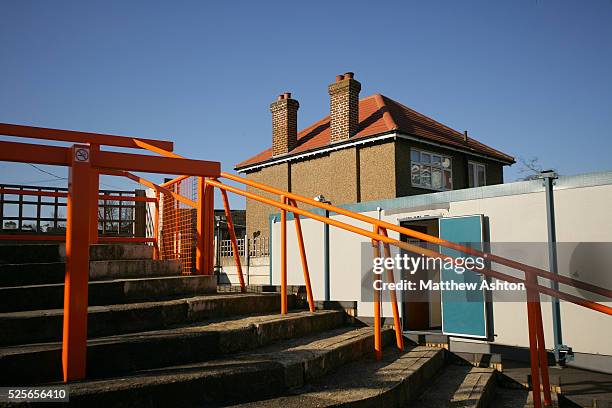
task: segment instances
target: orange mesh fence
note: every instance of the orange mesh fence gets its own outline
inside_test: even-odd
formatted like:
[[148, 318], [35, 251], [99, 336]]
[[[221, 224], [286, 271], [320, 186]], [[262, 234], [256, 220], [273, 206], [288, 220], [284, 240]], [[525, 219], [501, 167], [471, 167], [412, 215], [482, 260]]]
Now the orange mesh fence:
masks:
[[[178, 260], [181, 262], [182, 272], [185, 275], [191, 275], [195, 270], [195, 248], [197, 240], [196, 222], [197, 220], [197, 209], [180, 202], [172, 196], [168, 194], [160, 194], [159, 240], [160, 258], [167, 260]], [[167, 186], [170, 191], [197, 202], [197, 183], [198, 181], [196, 177], [189, 177]]]

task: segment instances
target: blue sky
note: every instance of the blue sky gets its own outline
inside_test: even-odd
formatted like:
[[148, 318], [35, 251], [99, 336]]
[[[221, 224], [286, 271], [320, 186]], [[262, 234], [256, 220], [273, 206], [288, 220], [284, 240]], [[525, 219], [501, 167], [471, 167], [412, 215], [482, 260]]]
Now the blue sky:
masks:
[[[221, 161], [225, 169], [271, 145], [271, 120], [268, 106], [278, 94], [289, 90], [300, 103], [299, 128], [323, 117], [328, 111], [327, 86], [337, 74], [352, 70], [362, 85], [362, 96], [380, 92], [459, 130], [467, 129], [473, 137], [514, 156], [538, 157], [544, 167], [555, 167], [564, 175], [612, 169], [612, 0], [567, 1], [536, 0], [496, 1], [292, 2], [254, 1], [236, 2], [174, 1], [4, 1], [0, 3], [0, 122], [132, 135], [175, 140], [177, 152], [188, 157]], [[54, 178], [23, 164], [0, 163], [0, 183], [36, 182]], [[517, 164], [504, 172], [507, 182], [519, 177]], [[127, 187], [126, 182], [115, 178], [103, 180], [109, 186]], [[57, 175], [66, 175], [63, 168], [43, 167]]]

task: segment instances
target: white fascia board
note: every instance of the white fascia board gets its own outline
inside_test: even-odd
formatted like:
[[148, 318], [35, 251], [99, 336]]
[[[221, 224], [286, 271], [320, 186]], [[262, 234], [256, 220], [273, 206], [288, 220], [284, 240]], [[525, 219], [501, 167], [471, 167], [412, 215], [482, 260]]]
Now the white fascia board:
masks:
[[507, 161], [501, 160], [496, 158], [475, 152], [471, 150], [454, 147], [444, 144], [422, 139], [414, 136], [403, 134], [396, 134], [398, 138], [406, 140], [416, 141], [420, 143], [431, 145], [445, 149], [456, 151], [489, 160], [498, 162], [502, 164], [511, 164]]
[[300, 154], [281, 157], [275, 160], [242, 168], [237, 172], [242, 173], [286, 162], [293, 161], [338, 150], [388, 139], [401, 139], [414, 141], [425, 144], [431, 145], [445, 149], [456, 151], [468, 154], [504, 164], [509, 164], [508, 162], [488, 156], [474, 152], [468, 149], [462, 149], [431, 141], [405, 134], [394, 132], [383, 134], [378, 136], [360, 139], [354, 141], [349, 143], [342, 143], [332, 144], [325, 148], [314, 150]]
[[264, 163], [257, 164], [252, 166], [242, 168], [238, 170], [240, 173], [282, 163], [285, 162], [297, 160], [312, 156], [323, 154], [333, 151], [339, 150], [355, 146], [387, 139], [392, 139], [398, 136], [398, 134], [394, 132], [390, 133], [368, 138], [359, 139], [348, 143], [337, 143], [331, 144], [324, 148], [314, 150], [295, 155], [289, 155]]

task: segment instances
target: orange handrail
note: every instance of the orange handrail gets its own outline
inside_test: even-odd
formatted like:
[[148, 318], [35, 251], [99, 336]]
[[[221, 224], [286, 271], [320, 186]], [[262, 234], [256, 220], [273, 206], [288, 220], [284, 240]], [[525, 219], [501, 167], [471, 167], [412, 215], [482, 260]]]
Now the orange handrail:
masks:
[[403, 227], [329, 204], [319, 202], [313, 199], [309, 198], [293, 193], [285, 192], [276, 188], [228, 173], [222, 172], [220, 177], [225, 178], [278, 195], [283, 194], [290, 198], [310, 205], [316, 207], [346, 216], [361, 221], [416, 238], [431, 243], [440, 245], [472, 255], [481, 257], [485, 257], [490, 261], [514, 268], [520, 270], [532, 272], [544, 278], [599, 294], [607, 297], [612, 298], [612, 290], [605, 289], [588, 283], [562, 276], [553, 274], [548, 271], [488, 253], [484, 252], [426, 234]]
[[161, 187], [168, 187], [174, 184], [186, 179], [190, 177], [191, 176], [184, 175], [183, 176], [179, 176], [167, 182], [160, 184]]
[[156, 184], [142, 177], [133, 174], [127, 171], [121, 171], [105, 169], [101, 169], [99, 173], [103, 174], [126, 177], [140, 184], [150, 188], [156, 191], [169, 195], [186, 205], [196, 208], [198, 204], [194, 201], [185, 197], [166, 188]]
[[[239, 249], [235, 233], [234, 225], [232, 220], [232, 216], [228, 198], [225, 190], [221, 190], [222, 195], [222, 199], [224, 206], [224, 210], [232, 247], [232, 250], [237, 269], [237, 273], [239, 278], [239, 282], [241, 287], [241, 292], [246, 292], [246, 288], [244, 280], [240, 258]], [[244, 249], [248, 252], [248, 247]]]
[[0, 123], [0, 134], [8, 136], [31, 138], [46, 140], [62, 141], [78, 143], [85, 143], [110, 146], [132, 148], [155, 148], [161, 148], [167, 151], [173, 151], [173, 142], [169, 141], [149, 139], [135, 138], [127, 136], [120, 136], [96, 133], [85, 132], [20, 125]]
[[[432, 250], [400, 241], [390, 237], [379, 234], [330, 218], [325, 217], [317, 214], [252, 193], [211, 179], [207, 179], [207, 183], [214, 186], [243, 196], [278, 208], [282, 210], [293, 212], [322, 222], [366, 237], [372, 239], [393, 245], [411, 252], [419, 253], [432, 258], [454, 259], [454, 257], [448, 255], [444, 255]], [[513, 283], [522, 283], [527, 287], [532, 288], [543, 294], [552, 296], [581, 305], [587, 308], [607, 314], [612, 316], [612, 308], [598, 303], [586, 300], [570, 294], [563, 293], [553, 289], [545, 287], [536, 283], [527, 282], [523, 279], [487, 268], [478, 269], [479, 273], [502, 280]], [[324, 204], [317, 202], [313, 200], [315, 205], [321, 208]], [[483, 257], [489, 258], [491, 254], [483, 254]]]

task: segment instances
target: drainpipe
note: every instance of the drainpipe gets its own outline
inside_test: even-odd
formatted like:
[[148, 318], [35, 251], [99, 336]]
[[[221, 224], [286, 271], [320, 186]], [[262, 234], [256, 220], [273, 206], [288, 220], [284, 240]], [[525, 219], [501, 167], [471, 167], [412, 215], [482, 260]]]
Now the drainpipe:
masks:
[[277, 220], [275, 216], [274, 217], [270, 217], [269, 222], [269, 239], [268, 243], [269, 261], [269, 285], [272, 286], [273, 282], [272, 275], [273, 267], [272, 269], [273, 251], [272, 235], [273, 227], [274, 224]]
[[[554, 194], [553, 187], [558, 176], [555, 172], [551, 170], [542, 171], [540, 175], [543, 180], [546, 194], [547, 225], [548, 233], [548, 245], [549, 269], [552, 274], [558, 275], [555, 216], [554, 207]], [[559, 299], [552, 296], [552, 316], [554, 340], [554, 354], [556, 362], [558, 366], [564, 366], [566, 362], [566, 355], [571, 353], [571, 349], [563, 344], [560, 305]], [[558, 282], [551, 280], [550, 286], [554, 290], [558, 290]]]
[[[324, 235], [323, 239], [324, 245], [324, 301], [328, 302], [331, 300], [330, 289], [330, 271], [329, 248], [329, 224], [325, 223], [324, 226]], [[326, 204], [331, 204], [331, 201], [326, 200], [326, 198], [321, 194], [313, 198], [315, 201]], [[325, 209], [325, 217], [329, 219], [329, 210]]]
[[[325, 301], [329, 302], [331, 300], [330, 289], [330, 271], [329, 248], [329, 224], [325, 223], [324, 226], [324, 271], [325, 293]], [[325, 217], [329, 219], [329, 210], [325, 209]]]

